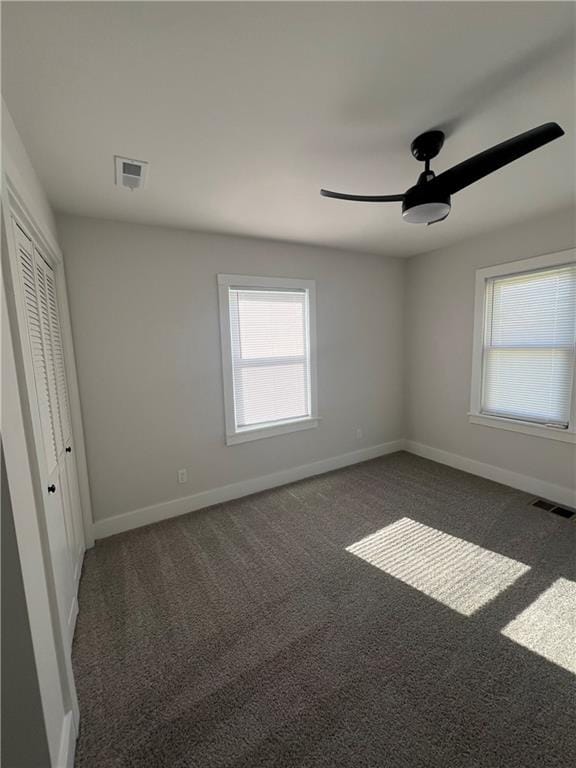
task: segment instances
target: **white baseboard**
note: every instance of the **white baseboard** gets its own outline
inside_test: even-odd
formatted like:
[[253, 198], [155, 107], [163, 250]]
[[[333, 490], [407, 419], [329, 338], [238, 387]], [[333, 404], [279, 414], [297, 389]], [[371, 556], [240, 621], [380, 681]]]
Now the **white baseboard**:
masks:
[[576, 507], [576, 492], [572, 489], [518, 473], [409, 440], [397, 440], [326, 459], [269, 474], [135, 510], [95, 522], [93, 529], [95, 539], [99, 539], [190, 512], [300, 480], [391, 453], [404, 450], [463, 471], [486, 478], [564, 505]]
[[64, 718], [62, 726], [57, 768], [74, 768], [74, 764], [76, 741], [76, 732], [73, 723], [73, 716], [70, 710]]
[[410, 440], [405, 440], [403, 449], [414, 454], [493, 481], [501, 483], [562, 505], [576, 507], [576, 491], [570, 488], [545, 481], [498, 467]]
[[96, 521], [93, 528], [94, 538], [98, 539], [180, 515], [206, 507], [297, 481], [398, 451], [404, 448], [404, 440], [396, 440], [312, 463], [295, 467], [259, 477], [230, 484], [189, 496], [172, 500]]

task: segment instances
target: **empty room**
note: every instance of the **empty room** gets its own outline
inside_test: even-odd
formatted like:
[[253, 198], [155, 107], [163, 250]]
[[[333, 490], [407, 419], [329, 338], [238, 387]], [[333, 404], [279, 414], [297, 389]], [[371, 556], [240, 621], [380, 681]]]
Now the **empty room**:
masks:
[[133, 2], [2, 2], [2, 486], [2, 767], [9, 768], [567, 768], [576, 764], [576, 9], [572, 2]]

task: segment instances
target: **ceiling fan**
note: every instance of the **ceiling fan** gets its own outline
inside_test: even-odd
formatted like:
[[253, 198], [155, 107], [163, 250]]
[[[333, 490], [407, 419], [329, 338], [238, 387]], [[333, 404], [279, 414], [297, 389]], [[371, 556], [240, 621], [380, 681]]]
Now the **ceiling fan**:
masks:
[[420, 135], [411, 143], [411, 152], [416, 159], [425, 163], [424, 171], [420, 175], [416, 184], [408, 189], [404, 194], [371, 196], [347, 194], [321, 189], [322, 196], [336, 199], [369, 202], [402, 202], [402, 217], [409, 223], [422, 223], [431, 224], [443, 220], [449, 215], [451, 208], [451, 195], [564, 134], [563, 130], [556, 122], [550, 122], [525, 132], [492, 147], [456, 165], [437, 176], [430, 168], [430, 160], [438, 155], [444, 143], [445, 135], [441, 130], [431, 130]]

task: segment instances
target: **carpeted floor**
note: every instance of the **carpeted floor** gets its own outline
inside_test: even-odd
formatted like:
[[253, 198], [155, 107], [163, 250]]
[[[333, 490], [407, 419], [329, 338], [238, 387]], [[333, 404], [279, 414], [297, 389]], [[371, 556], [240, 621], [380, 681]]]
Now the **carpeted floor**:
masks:
[[523, 493], [405, 453], [399, 453], [100, 541], [86, 556], [80, 591], [80, 611], [73, 651], [82, 721], [76, 768], [308, 768], [547, 768], [576, 764], [575, 690], [576, 636], [574, 627], [576, 523], [529, 506], [531, 498]]

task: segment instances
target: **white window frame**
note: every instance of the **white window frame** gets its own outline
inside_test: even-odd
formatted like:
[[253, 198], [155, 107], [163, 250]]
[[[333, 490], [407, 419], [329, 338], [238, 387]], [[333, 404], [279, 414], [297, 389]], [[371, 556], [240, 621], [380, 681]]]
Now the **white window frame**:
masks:
[[472, 375], [471, 382], [471, 401], [468, 419], [472, 424], [498, 428], [510, 431], [576, 444], [576, 387], [574, 383], [576, 372], [574, 372], [571, 399], [571, 406], [568, 428], [564, 429], [552, 426], [540, 425], [512, 418], [488, 415], [481, 412], [483, 351], [486, 310], [486, 281], [491, 278], [531, 272], [542, 269], [560, 266], [572, 263], [576, 260], [576, 248], [553, 253], [476, 270]]
[[[315, 281], [280, 277], [265, 277], [242, 275], [220, 274], [217, 277], [219, 300], [221, 343], [226, 439], [226, 444], [231, 445], [317, 427], [319, 422], [317, 407], [317, 368], [316, 361], [317, 353], [316, 330], [316, 294]], [[309, 342], [310, 376], [310, 415], [268, 425], [259, 425], [237, 428], [235, 415], [229, 300], [229, 288], [246, 288], [286, 290], [306, 290], [308, 297], [307, 333]]]

